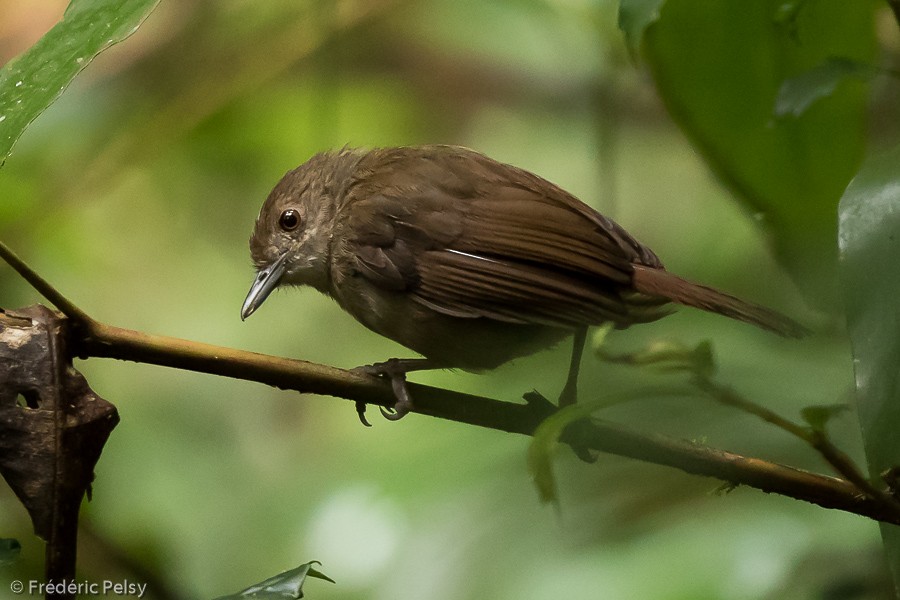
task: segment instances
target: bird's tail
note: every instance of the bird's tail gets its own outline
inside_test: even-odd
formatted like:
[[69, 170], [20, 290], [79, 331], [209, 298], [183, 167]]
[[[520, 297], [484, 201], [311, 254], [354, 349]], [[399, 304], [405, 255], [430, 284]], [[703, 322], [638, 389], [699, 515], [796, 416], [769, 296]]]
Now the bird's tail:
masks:
[[809, 330], [790, 318], [774, 310], [742, 300], [734, 296], [706, 286], [688, 281], [659, 268], [634, 265], [633, 288], [642, 294], [665, 298], [672, 302], [719, 314], [760, 327], [786, 337], [799, 338], [808, 334]]

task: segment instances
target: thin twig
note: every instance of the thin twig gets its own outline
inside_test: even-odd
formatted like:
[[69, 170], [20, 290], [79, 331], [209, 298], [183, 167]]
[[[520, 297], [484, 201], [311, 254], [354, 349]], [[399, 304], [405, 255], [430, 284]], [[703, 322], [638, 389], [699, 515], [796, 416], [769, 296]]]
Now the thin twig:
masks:
[[75, 322], [87, 324], [94, 322], [89, 316], [59, 292], [48, 282], [39, 275], [23, 261], [7, 246], [0, 241], [0, 257], [16, 270], [29, 284], [65, 315]]
[[858, 492], [881, 504], [889, 513], [900, 513], [900, 501], [887, 491], [876, 488], [863, 474], [848, 455], [839, 449], [831, 442], [823, 428], [808, 427], [792, 422], [773, 411], [742, 396], [731, 387], [717, 383], [713, 378], [715, 367], [711, 345], [706, 341], [693, 348], [689, 348], [676, 343], [664, 343], [638, 352], [618, 355], [607, 352], [601, 347], [596, 352], [604, 361], [633, 366], [663, 365], [676, 371], [691, 373], [691, 384], [718, 403], [736, 408], [759, 418], [779, 428], [804, 441], [820, 454], [837, 472], [858, 488]]
[[797, 424], [767, 408], [744, 398], [732, 388], [718, 383], [705, 376], [698, 375], [693, 378], [693, 383], [710, 397], [721, 404], [731, 406], [760, 418], [791, 434], [809, 444], [842, 476], [859, 488], [860, 492], [883, 504], [891, 510], [900, 512], [900, 502], [890, 494], [875, 487], [862, 473], [848, 455], [836, 447], [827, 436], [825, 432]]

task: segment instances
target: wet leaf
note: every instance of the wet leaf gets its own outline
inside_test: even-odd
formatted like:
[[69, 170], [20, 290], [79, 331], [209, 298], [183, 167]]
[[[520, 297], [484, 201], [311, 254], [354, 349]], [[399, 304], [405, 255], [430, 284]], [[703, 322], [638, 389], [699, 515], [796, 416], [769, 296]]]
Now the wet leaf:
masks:
[[335, 584], [332, 579], [313, 568], [312, 565], [321, 563], [315, 560], [301, 565], [294, 569], [279, 574], [247, 588], [239, 593], [220, 597], [215, 600], [245, 600], [249, 599], [262, 600], [296, 600], [304, 597], [302, 589], [307, 577], [320, 578]]
[[63, 19], [57, 24], [33, 46], [0, 69], [0, 165], [4, 161], [27, 126], [59, 97], [72, 80], [100, 52], [130, 36], [155, 7], [159, 0], [72, 0], [65, 12]]
[[[859, 418], [870, 475], [874, 478], [900, 464], [900, 381], [897, 376], [897, 366], [900, 361], [900, 269], [895, 268], [900, 262], [900, 145], [890, 151], [868, 160], [847, 188], [840, 205], [840, 227], [841, 277], [853, 354]], [[882, 524], [881, 529], [889, 562], [892, 566], [895, 582], [900, 588], [900, 527]]]

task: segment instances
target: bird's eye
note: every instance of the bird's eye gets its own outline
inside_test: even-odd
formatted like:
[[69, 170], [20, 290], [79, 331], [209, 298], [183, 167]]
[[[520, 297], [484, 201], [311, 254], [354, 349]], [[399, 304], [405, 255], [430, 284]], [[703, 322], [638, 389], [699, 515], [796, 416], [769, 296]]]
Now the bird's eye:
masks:
[[293, 231], [301, 224], [301, 218], [297, 210], [291, 209], [286, 209], [281, 215], [279, 219], [279, 226], [285, 231]]

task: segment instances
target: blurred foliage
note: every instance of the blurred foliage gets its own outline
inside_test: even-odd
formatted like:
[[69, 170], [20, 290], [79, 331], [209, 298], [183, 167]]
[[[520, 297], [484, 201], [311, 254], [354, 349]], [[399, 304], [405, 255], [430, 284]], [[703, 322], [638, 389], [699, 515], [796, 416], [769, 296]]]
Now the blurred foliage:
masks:
[[0, 566], [6, 566], [15, 562], [18, 558], [22, 546], [18, 540], [7, 538], [0, 538]]
[[817, 66], [794, 77], [785, 79], [780, 86], [776, 100], [774, 113], [776, 117], [801, 116], [813, 104], [818, 100], [832, 96], [841, 83], [855, 79], [867, 81], [877, 75], [878, 71], [873, 65], [839, 57], [832, 57]]
[[865, 145], [866, 88], [862, 85], [843, 85], [800, 114], [776, 118], [776, 101], [783, 81], [814, 69], [829, 58], [870, 63], [875, 55], [872, 1], [823, 0], [796, 4], [788, 19], [777, 18], [785, 0], [731, 0], [717, 1], [667, 0], [660, 18], [645, 32], [648, 60], [659, 90], [670, 111], [719, 176], [771, 234], [776, 253], [815, 307], [834, 309], [837, 304], [836, 282], [836, 207], [842, 192], [858, 167]]
[[[895, 81], [842, 82], [797, 117], [773, 117], [781, 83], [839, 55], [890, 69], [900, 47], [897, 25], [887, 7], [871, 2], [664, 2], [645, 32], [645, 68], [631, 62], [612, 0], [181, 0], [163, 2], [131, 38], [101, 54], [27, 130], [0, 172], [0, 236], [91, 316], [117, 325], [349, 367], [405, 353], [366, 331], [328, 300], [308, 291], [277, 294], [252, 321], [241, 323], [238, 310], [253, 276], [245, 243], [262, 200], [279, 176], [322, 148], [439, 142], [463, 144], [542, 174], [611, 216], [659, 253], [672, 271], [777, 307], [822, 331], [806, 342], [786, 341], [712, 315], [684, 310], [658, 323], [609, 334], [605, 348], [620, 354], [669, 338], [691, 348], [704, 339], [715, 340], [718, 377], [783, 414], [844, 402], [853, 385], [851, 351], [840, 319], [808, 309], [792, 280], [809, 273], [823, 290], [834, 286], [834, 248], [822, 242], [835, 228], [835, 204], [860, 159], [864, 140], [880, 146], [897, 134]], [[717, 482], [611, 456], [587, 466], [564, 449], [554, 463], [559, 513], [540, 504], [526, 468], [527, 439], [416, 417], [363, 430], [350, 403], [291, 394], [248, 383], [128, 363], [89, 359], [78, 364], [97, 393], [117, 404], [122, 420], [98, 465], [93, 502], [86, 504], [80, 576], [93, 580], [140, 576], [155, 598], [211, 597], [316, 555], [340, 585], [316, 587], [315, 598], [516, 598], [777, 598], [809, 558], [867, 555], [880, 544], [877, 525], [860, 518], [742, 489], [714, 496]], [[663, 397], [613, 404], [600, 414], [637, 427], [816, 470], [825, 468], [812, 450], [755, 420], [708, 401]], [[567, 348], [558, 348], [484, 375], [445, 372], [416, 374], [417, 381], [513, 400], [532, 387], [553, 398], [566, 376]], [[66, 3], [0, 1], [0, 57], [22, 53], [62, 17]], [[14, 496], [0, 488], [0, 534], [23, 543], [18, 561], [0, 569], [0, 580], [40, 578], [43, 552]], [[640, 386], [664, 383], [666, 375], [585, 360], [581, 399], [619, 398]], [[855, 412], [828, 421], [832, 439], [861, 462], [863, 454]], [[40, 301], [10, 270], [0, 270], [0, 304], [13, 308]], [[804, 589], [831, 590], [868, 572], [822, 569]]]

